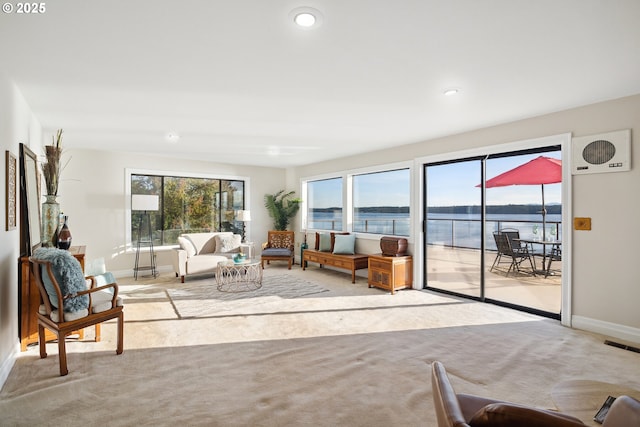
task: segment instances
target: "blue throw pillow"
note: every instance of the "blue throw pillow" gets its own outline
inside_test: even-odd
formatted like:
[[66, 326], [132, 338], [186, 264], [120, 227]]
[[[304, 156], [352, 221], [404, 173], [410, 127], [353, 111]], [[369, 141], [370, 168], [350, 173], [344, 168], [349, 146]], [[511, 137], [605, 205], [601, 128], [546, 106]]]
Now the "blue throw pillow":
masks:
[[320, 233], [320, 237], [319, 250], [323, 252], [330, 252], [331, 250], [331, 237], [330, 233]]
[[355, 235], [350, 234], [348, 235], [335, 235], [334, 249], [333, 252], [335, 254], [346, 254], [351, 255], [355, 254]]
[[[63, 301], [65, 312], [72, 312], [81, 310], [89, 307], [89, 299], [88, 295], [74, 296], [78, 291], [82, 291], [87, 289], [83, 272], [79, 261], [74, 257], [68, 251], [54, 248], [39, 248], [34, 251], [33, 258], [41, 260], [50, 261], [55, 279], [57, 281], [63, 296], [68, 295], [73, 296]], [[53, 283], [50, 279], [43, 265], [41, 274], [46, 291], [53, 306], [57, 308], [57, 295]]]

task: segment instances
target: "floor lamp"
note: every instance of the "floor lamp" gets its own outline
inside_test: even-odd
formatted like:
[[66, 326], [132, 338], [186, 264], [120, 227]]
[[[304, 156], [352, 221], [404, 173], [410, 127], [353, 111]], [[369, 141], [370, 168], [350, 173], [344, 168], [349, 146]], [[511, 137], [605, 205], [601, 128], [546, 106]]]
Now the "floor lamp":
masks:
[[[155, 258], [150, 212], [159, 210], [159, 196], [155, 195], [147, 195], [133, 194], [131, 200], [131, 211], [143, 211], [144, 213], [140, 221], [138, 228], [138, 237], [134, 271], [134, 277], [137, 281], [139, 270], [150, 270], [153, 278], [157, 277], [156, 259]], [[150, 261], [150, 266], [140, 266], [140, 251], [141, 247], [149, 247]], [[145, 239], [143, 239], [143, 233], [145, 221], [147, 225], [147, 234]]]

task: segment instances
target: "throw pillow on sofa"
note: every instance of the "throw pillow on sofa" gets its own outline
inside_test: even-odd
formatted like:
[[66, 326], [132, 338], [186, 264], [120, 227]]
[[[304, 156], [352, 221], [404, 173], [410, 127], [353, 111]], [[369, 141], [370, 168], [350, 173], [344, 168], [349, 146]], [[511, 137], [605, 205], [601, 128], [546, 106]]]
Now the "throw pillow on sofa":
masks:
[[330, 233], [319, 233], [319, 250], [323, 252], [330, 252], [331, 250], [331, 237]]
[[195, 255], [196, 253], [196, 249], [192, 242], [188, 239], [185, 237], [180, 236], [179, 238], [178, 236], [178, 242], [181, 248], [187, 252], [187, 257], [191, 257]]
[[236, 234], [228, 235], [215, 235], [216, 247], [216, 253], [230, 253], [239, 252], [241, 241], [241, 236]]
[[345, 235], [336, 234], [335, 237], [333, 254], [351, 255], [355, 254], [355, 235], [351, 234]]

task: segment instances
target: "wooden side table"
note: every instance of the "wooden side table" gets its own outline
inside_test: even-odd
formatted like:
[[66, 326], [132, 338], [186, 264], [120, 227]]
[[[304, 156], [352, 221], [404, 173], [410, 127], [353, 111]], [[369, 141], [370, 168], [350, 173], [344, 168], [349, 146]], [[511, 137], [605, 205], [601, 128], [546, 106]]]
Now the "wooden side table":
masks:
[[405, 256], [391, 257], [378, 254], [374, 255], [369, 255], [368, 268], [368, 283], [369, 287], [376, 287], [388, 290], [394, 295], [396, 289], [411, 288], [413, 283], [413, 275], [412, 256]]
[[[19, 331], [21, 351], [26, 351], [28, 344], [38, 343], [38, 335], [37, 312], [40, 306], [41, 298], [38, 288], [31, 274], [31, 267], [28, 256], [20, 257], [20, 287], [19, 304], [20, 308]], [[69, 252], [79, 261], [84, 272], [85, 252], [86, 246], [73, 246], [69, 248]], [[47, 330], [45, 330], [45, 336], [47, 341], [56, 339], [55, 335]], [[84, 338], [82, 330], [79, 330], [80, 339]]]

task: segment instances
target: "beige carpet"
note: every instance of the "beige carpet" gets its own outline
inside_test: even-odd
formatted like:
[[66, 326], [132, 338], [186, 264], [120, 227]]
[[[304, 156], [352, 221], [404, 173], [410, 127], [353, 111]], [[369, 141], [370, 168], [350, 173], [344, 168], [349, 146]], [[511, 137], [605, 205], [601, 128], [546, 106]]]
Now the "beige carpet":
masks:
[[[554, 408], [553, 389], [563, 382], [579, 380], [612, 383], [640, 391], [640, 355], [602, 344], [604, 337], [564, 328], [557, 322], [487, 304], [476, 303], [422, 291], [406, 290], [393, 295], [378, 289], [369, 289], [364, 278], [351, 285], [349, 275], [313, 267], [305, 271], [272, 265], [265, 270], [265, 278], [286, 275], [318, 286], [328, 291], [294, 298], [268, 297], [268, 302], [236, 308], [234, 312], [212, 312], [197, 318], [181, 318], [168, 294], [171, 290], [186, 289], [213, 284], [210, 277], [189, 280], [182, 286], [171, 274], [153, 281], [121, 281], [121, 294], [126, 298], [125, 353], [115, 356], [114, 323], [103, 326], [103, 342], [69, 342], [69, 376], [59, 378], [56, 344], [48, 345], [49, 358], [40, 360], [35, 345], [21, 355], [0, 394], [0, 425], [128, 426], [175, 425], [240, 426], [344, 425], [349, 426], [435, 426], [430, 379], [430, 364], [434, 359], [445, 363], [457, 391]], [[203, 298], [183, 298], [184, 307], [201, 305]]]

